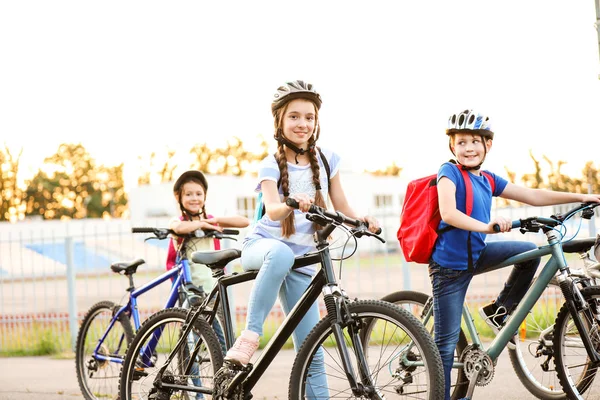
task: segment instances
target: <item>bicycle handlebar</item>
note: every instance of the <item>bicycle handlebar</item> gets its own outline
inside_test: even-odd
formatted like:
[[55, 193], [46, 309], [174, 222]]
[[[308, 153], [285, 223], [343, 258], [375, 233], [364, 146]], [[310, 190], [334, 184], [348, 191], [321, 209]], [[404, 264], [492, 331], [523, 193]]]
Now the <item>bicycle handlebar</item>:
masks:
[[[313, 204], [311, 205], [306, 217], [321, 225], [325, 225], [331, 222], [335, 222], [339, 224], [345, 223], [354, 227], [360, 230], [365, 230], [365, 233], [368, 232], [368, 223], [347, 217], [343, 213], [336, 211], [335, 213]], [[286, 205], [295, 209], [299, 209], [299, 204], [294, 198], [286, 198]], [[371, 235], [377, 235], [381, 233], [383, 229], [379, 228], [377, 232]]]
[[[578, 212], [582, 212], [582, 218], [589, 219], [594, 215], [594, 208], [600, 206], [600, 203], [582, 203], [563, 214], [555, 215], [551, 216], [551, 218], [539, 217], [533, 217], [512, 221], [511, 229], [520, 228], [522, 233], [531, 232], [536, 232], [546, 227], [555, 227], [562, 224]], [[498, 224], [494, 224], [493, 229], [496, 232], [500, 232], [500, 228]]]
[[190, 238], [200, 238], [204, 237], [208, 238], [212, 237], [216, 239], [228, 239], [235, 240], [237, 239], [229, 237], [225, 235], [238, 235], [240, 230], [234, 229], [225, 229], [221, 232], [214, 230], [204, 230], [200, 229], [187, 234], [177, 234], [172, 229], [145, 227], [132, 227], [132, 233], [152, 233], [155, 237], [160, 240], [166, 239], [171, 234], [179, 237]]

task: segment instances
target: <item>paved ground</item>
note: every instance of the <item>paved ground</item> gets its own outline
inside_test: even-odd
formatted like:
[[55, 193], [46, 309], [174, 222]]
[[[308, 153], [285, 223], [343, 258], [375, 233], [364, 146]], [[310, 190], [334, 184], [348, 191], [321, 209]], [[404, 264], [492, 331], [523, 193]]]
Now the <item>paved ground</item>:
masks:
[[[49, 357], [21, 357], [17, 358], [0, 358], [0, 400], [32, 400], [36, 399], [53, 400], [78, 399], [81, 397], [75, 373], [74, 360], [70, 359], [53, 359]], [[488, 386], [476, 388], [474, 399], [520, 400], [533, 398], [521, 384], [512, 371], [511, 365], [505, 350], [499, 359], [494, 379]], [[293, 350], [283, 350], [276, 359], [254, 391], [254, 399], [287, 399], [288, 382], [290, 370], [294, 355]], [[593, 398], [600, 399], [600, 393], [595, 393]]]

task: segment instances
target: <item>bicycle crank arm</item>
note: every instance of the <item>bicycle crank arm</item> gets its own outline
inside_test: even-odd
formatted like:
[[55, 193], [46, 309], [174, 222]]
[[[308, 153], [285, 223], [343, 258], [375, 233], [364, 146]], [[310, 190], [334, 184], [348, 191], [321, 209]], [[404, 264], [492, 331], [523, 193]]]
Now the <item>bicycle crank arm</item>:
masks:
[[483, 369], [482, 369], [481, 365], [476, 365], [475, 368], [476, 371], [472, 378], [470, 379], [469, 384], [465, 398], [468, 399], [473, 399], [473, 394], [477, 381], [478, 378]]

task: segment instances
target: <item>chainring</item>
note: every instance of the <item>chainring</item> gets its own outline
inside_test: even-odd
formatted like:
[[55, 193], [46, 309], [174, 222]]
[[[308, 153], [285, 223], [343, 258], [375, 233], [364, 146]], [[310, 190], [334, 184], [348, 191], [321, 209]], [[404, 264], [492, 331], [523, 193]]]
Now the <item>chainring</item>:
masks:
[[474, 378], [478, 371], [481, 371], [477, 377], [476, 386], [484, 386], [488, 384], [492, 381], [494, 374], [494, 363], [487, 353], [473, 345], [468, 345], [461, 354], [461, 360], [464, 365], [463, 369], [466, 377], [470, 381]]
[[244, 400], [243, 386], [238, 385], [229, 396], [226, 396], [226, 391], [233, 378], [241, 371], [234, 366], [228, 363], [226, 363], [216, 372], [214, 377], [213, 400]]

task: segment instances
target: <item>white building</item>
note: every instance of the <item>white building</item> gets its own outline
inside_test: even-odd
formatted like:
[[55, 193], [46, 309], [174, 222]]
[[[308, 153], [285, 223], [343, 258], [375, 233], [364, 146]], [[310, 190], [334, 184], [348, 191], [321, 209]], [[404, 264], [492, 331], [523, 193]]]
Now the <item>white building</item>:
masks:
[[[359, 215], [369, 214], [376, 216], [380, 221], [384, 230], [384, 237], [389, 241], [394, 239], [399, 223], [400, 210], [407, 182], [398, 177], [384, 176], [376, 176], [365, 173], [357, 173], [342, 171], [340, 176], [348, 201]], [[253, 218], [257, 195], [254, 190], [257, 184], [257, 178], [250, 176], [241, 177], [217, 175], [207, 175], [209, 186], [206, 205], [206, 209], [208, 213], [216, 216], [236, 214]], [[179, 209], [172, 192], [173, 183], [138, 186], [129, 191], [129, 207], [132, 226], [140, 226], [150, 220], [179, 215]]]

